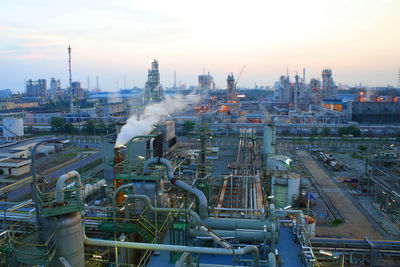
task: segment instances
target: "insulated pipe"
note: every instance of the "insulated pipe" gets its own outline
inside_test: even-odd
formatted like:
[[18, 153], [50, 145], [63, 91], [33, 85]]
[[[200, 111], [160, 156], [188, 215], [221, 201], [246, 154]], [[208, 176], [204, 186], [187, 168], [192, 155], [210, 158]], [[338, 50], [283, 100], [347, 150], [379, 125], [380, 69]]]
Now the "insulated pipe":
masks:
[[105, 179], [101, 179], [94, 184], [86, 184], [85, 186], [83, 196], [84, 194], [84, 198], [86, 198], [99, 191], [101, 187], [105, 185], [106, 184], [106, 180]]
[[226, 218], [209, 218], [205, 219], [201, 219], [201, 223], [215, 230], [231, 230], [242, 229], [263, 230], [266, 225], [268, 232], [275, 230], [277, 226], [278, 222], [274, 221], [266, 220], [241, 219]]
[[208, 216], [208, 207], [207, 200], [203, 192], [181, 181], [176, 179], [173, 174], [173, 169], [170, 163], [167, 159], [163, 158], [152, 158], [147, 160], [144, 164], [143, 168], [143, 172], [149, 172], [149, 166], [153, 164], [161, 164], [165, 166], [167, 174], [168, 179], [170, 180], [172, 184], [174, 184], [184, 190], [194, 194], [196, 196], [200, 203], [199, 213], [201, 218], [207, 218]]
[[[237, 230], [213, 230], [215, 233], [223, 238], [233, 238], [237, 239], [240, 243], [249, 243], [258, 244], [263, 243], [266, 239], [269, 243], [273, 244], [276, 243], [277, 237], [277, 233], [275, 232], [266, 232], [262, 230], [235, 229]], [[207, 237], [207, 235], [203, 234], [197, 234], [197, 231], [191, 230], [190, 231], [190, 236], [194, 238], [195, 237]]]
[[[65, 185], [65, 182], [72, 178], [75, 178], [76, 184], [78, 184], [79, 188], [83, 187], [82, 186], [82, 185], [79, 173], [76, 171], [71, 171], [61, 176], [60, 176], [57, 181], [56, 188], [56, 193], [55, 197], [57, 202], [62, 202], [64, 198], [64, 194], [62, 191]], [[77, 194], [79, 199], [82, 200], [82, 197], [81, 190], [78, 190]]]
[[163, 251], [185, 252], [203, 254], [226, 255], [242, 255], [250, 253], [254, 254], [253, 255], [253, 266], [259, 266], [259, 252], [257, 246], [248, 246], [238, 249], [231, 249], [204, 247], [183, 246], [177, 245], [155, 244], [150, 243], [130, 242], [117, 241], [88, 238], [85, 234], [84, 241], [84, 245], [96, 246], [126, 248], [146, 250]]
[[114, 226], [116, 222], [116, 198], [118, 194], [119, 191], [123, 189], [128, 187], [132, 187], [133, 194], [135, 194], [135, 187], [133, 183], [128, 183], [130, 184], [126, 184], [119, 187], [115, 190], [112, 197], [113, 212], [113, 216]]
[[194, 221], [193, 224], [197, 227], [201, 226], [200, 225], [200, 219], [198, 214], [192, 210], [190, 209], [170, 208], [157, 208], [151, 205], [151, 201], [149, 197], [145, 195], [128, 195], [125, 200], [124, 206], [125, 218], [129, 218], [130, 214], [129, 213], [129, 209], [128, 205], [130, 201], [130, 200], [135, 199], [143, 200], [145, 204], [151, 211], [156, 212], [164, 212], [162, 213], [171, 212], [188, 212], [192, 217]]

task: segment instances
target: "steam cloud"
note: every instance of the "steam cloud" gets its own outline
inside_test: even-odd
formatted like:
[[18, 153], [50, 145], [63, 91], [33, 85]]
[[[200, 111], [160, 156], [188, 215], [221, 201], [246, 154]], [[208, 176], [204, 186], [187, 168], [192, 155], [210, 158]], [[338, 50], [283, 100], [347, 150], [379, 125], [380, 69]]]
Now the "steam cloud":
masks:
[[162, 117], [174, 112], [178, 111], [183, 110], [189, 106], [187, 105], [197, 102], [199, 99], [199, 97], [191, 98], [180, 95], [173, 97], [165, 97], [164, 101], [159, 103], [153, 104], [146, 106], [143, 113], [138, 119], [136, 115], [131, 116], [128, 120], [126, 124], [122, 127], [115, 144], [115, 147], [119, 147], [126, 144], [132, 137], [140, 135], [145, 135], [150, 133], [153, 125], [160, 121]]

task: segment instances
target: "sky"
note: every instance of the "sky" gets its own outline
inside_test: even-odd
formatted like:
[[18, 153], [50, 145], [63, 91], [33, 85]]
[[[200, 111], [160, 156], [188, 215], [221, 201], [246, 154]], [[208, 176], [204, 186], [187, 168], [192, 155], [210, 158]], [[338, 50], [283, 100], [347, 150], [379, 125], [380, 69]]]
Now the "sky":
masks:
[[89, 78], [90, 88], [94, 88], [97, 75], [102, 90], [113, 90], [125, 87], [125, 76], [127, 87], [144, 87], [148, 71], [154, 58], [160, 61], [161, 82], [165, 88], [173, 86], [175, 70], [177, 74], [177, 80], [190, 85], [197, 85], [197, 75], [205, 71], [214, 76], [217, 87], [226, 88], [226, 76], [231, 72], [237, 77], [245, 64], [238, 86], [270, 85], [288, 70], [291, 77], [306, 68], [306, 81], [313, 77], [319, 78], [323, 68], [331, 68], [335, 82], [349, 85], [362, 84], [373, 86], [397, 85], [400, 65], [400, 0], [253, 0], [241, 1], [209, 0], [195, 1], [161, 0], [143, 1], [121, 0], [112, 1], [106, 0], [19, 0], [5, 1], [0, 2], [0, 72], [0, 89], [9, 88], [15, 91], [23, 91], [25, 80], [54, 77], [60, 79], [63, 87], [67, 87], [68, 75], [68, 61], [67, 46], [72, 45], [72, 78], [87, 87]]

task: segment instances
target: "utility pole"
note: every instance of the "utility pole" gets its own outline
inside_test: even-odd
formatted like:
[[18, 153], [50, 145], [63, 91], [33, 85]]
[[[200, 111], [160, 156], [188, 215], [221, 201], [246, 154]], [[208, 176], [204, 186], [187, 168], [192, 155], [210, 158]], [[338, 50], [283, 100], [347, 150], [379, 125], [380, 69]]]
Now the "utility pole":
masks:
[[73, 97], [72, 86], [72, 82], [71, 65], [71, 48], [69, 45], [68, 49], [69, 61], [69, 80], [70, 96], [70, 113], [73, 114]]

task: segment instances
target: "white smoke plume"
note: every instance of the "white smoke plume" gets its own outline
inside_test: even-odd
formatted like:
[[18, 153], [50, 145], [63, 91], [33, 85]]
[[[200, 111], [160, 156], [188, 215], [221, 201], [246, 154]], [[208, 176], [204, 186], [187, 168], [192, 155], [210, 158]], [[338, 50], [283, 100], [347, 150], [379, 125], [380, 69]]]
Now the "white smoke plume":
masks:
[[153, 104], [146, 106], [143, 113], [139, 118], [135, 115], [131, 116], [127, 121], [125, 125], [122, 127], [115, 144], [115, 147], [119, 147], [125, 145], [132, 137], [140, 135], [145, 135], [150, 133], [154, 124], [155, 124], [161, 120], [162, 116], [166, 116], [174, 112], [181, 111], [188, 107], [189, 104], [193, 104], [198, 101], [199, 101], [200, 97], [190, 97], [179, 95], [172, 97], [165, 97], [164, 101], [159, 103]]

